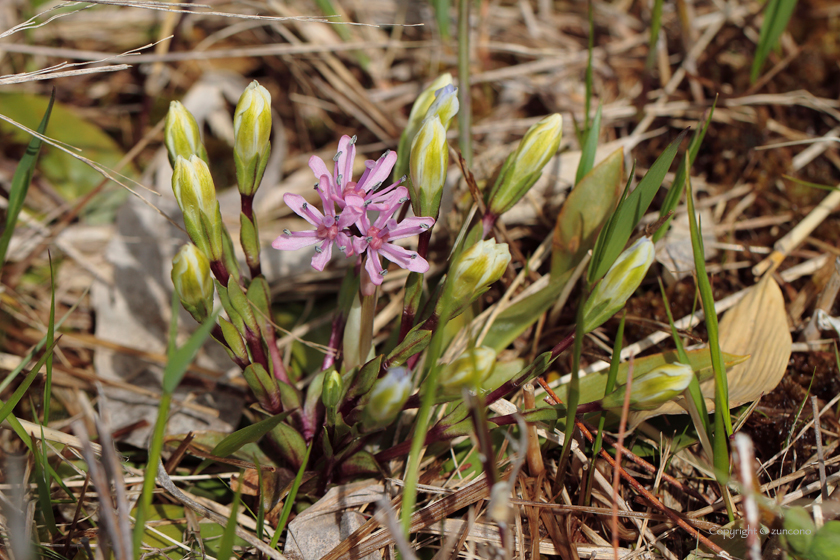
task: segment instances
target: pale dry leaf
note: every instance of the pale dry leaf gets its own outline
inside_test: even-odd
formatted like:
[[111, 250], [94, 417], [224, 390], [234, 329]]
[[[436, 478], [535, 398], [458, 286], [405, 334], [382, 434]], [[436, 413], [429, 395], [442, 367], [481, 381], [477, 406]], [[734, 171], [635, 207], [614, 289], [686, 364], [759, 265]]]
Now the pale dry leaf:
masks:
[[[752, 287], [744, 297], [725, 314], [719, 325], [721, 351], [737, 355], [750, 355], [749, 359], [727, 371], [730, 409], [756, 400], [776, 387], [784, 374], [791, 354], [792, 338], [789, 331], [784, 301], [780, 288], [772, 276], [766, 275], [759, 283]], [[664, 414], [686, 414], [678, 401], [672, 401], [654, 410], [631, 414], [631, 425], [635, 426], [648, 418]], [[714, 379], [701, 383], [701, 389], [709, 412], [714, 411]]]

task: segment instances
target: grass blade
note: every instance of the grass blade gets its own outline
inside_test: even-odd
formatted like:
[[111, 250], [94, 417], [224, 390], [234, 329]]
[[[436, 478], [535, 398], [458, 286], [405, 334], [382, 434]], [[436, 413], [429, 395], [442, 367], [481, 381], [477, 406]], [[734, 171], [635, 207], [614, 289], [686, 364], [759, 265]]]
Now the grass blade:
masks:
[[242, 472], [240, 472], [239, 479], [233, 502], [231, 506], [231, 511], [230, 516], [224, 530], [219, 546], [217, 560], [230, 560], [233, 553], [233, 548], [236, 537], [237, 517], [241, 499], [241, 492], [244, 485], [243, 481]]
[[751, 83], [755, 82], [767, 57], [778, 41], [787, 26], [798, 0], [769, 0], [766, 7], [762, 26], [751, 71]]
[[[34, 381], [44, 364], [46, 360], [52, 353], [57, 342], [56, 340], [52, 345], [48, 347], [43, 355], [17, 388], [9, 400], [4, 403], [0, 406], [0, 424], [6, 419], [24, 396]], [[26, 362], [22, 362], [18, 369], [22, 370]]]
[[[5, 228], [0, 239], [0, 266], [4, 264], [10, 241], [15, 229], [18, 217], [22, 209], [35, 168], [42, 142], [40, 138], [32, 137], [24, 155], [19, 162], [11, 183]], [[55, 98], [55, 88], [53, 90], [47, 109], [37, 130], [38, 134], [44, 134], [50, 117]]]
[[690, 179], [687, 180], [687, 192], [688, 214], [697, 278], [697, 285], [705, 314], [705, 318], [715, 379], [715, 401], [713, 455], [715, 472], [730, 518], [734, 518], [734, 511], [726, 486], [728, 480], [729, 466], [728, 440], [732, 432], [732, 426], [729, 408], [728, 383], [723, 357], [720, 348], [717, 316], [715, 311], [713, 294], [705, 266], [705, 255], [701, 229], [697, 222]]
[[313, 445], [311, 443], [307, 448], [304, 458], [298, 471], [284, 503], [283, 509], [277, 526], [274, 533], [270, 544], [271, 548], [276, 548], [280, 535], [283, 531], [290, 515], [298, 490], [300, 487], [308, 462]]
[[181, 381], [188, 367], [216, 324], [216, 320], [221, 310], [219, 309], [206, 319], [198, 329], [194, 332], [183, 346], [172, 352], [164, 369], [163, 375], [162, 388], [165, 393], [172, 393]]
[[663, 0], [654, 0], [654, 4], [652, 8], [649, 41], [649, 52], [646, 64], [646, 68], [649, 70], [653, 68], [655, 64], [658, 40], [661, 28]]
[[601, 231], [595, 245], [587, 277], [590, 286], [604, 276], [624, 248], [634, 229], [644, 215], [661, 185], [682, 141], [687, 133], [687, 128], [676, 138], [656, 160], [634, 190], [621, 201], [609, 223]]
[[586, 136], [582, 150], [580, 162], [576, 172], [575, 185], [579, 185], [580, 181], [593, 169], [597, 149], [597, 145], [600, 129], [600, 123], [602, 110], [602, 106], [599, 104], [596, 114], [593, 120], [592, 125], [587, 131]]
[[[717, 100], [717, 97], [712, 106], [705, 122], [702, 127], [698, 128], [695, 132], [685, 156], [684, 163], [678, 168], [673, 182], [667, 193], [660, 210], [660, 218], [664, 217], [670, 212], [676, 209], [683, 194], [686, 176], [697, 156], [698, 152], [712, 119]], [[655, 242], [662, 238], [668, 230], [668, 229], [673, 218], [668, 218], [657, 230], [654, 234], [652, 240]]]

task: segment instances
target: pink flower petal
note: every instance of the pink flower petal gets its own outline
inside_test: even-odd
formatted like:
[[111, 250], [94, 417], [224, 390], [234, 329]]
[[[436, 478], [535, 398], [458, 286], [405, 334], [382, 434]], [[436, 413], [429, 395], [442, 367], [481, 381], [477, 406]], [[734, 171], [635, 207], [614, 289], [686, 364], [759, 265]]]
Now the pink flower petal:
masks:
[[381, 285], [384, 275], [384, 270], [381, 266], [378, 253], [369, 249], [367, 251], [367, 258], [365, 263], [365, 267], [371, 279], [371, 282], [376, 285]]
[[362, 198], [354, 195], [349, 195], [346, 199], [346, 205], [340, 216], [338, 218], [338, 226], [339, 230], [343, 230], [358, 221], [360, 217], [365, 213], [364, 202]]
[[315, 230], [309, 231], [285, 233], [275, 239], [272, 243], [272, 247], [279, 250], [297, 250], [317, 243], [320, 241]]
[[396, 152], [389, 150], [376, 161], [375, 165], [370, 171], [365, 178], [364, 184], [360, 180], [359, 184], [364, 190], [369, 192], [387, 179], [391, 172], [396, 162], [397, 158]]
[[340, 251], [347, 257], [353, 256], [356, 252], [355, 247], [354, 238], [342, 232], [339, 232], [336, 237], [335, 242]]
[[427, 272], [429, 268], [428, 262], [414, 251], [410, 251], [396, 245], [386, 243], [380, 247], [379, 252], [385, 258], [403, 268], [414, 272], [423, 273]]
[[[338, 150], [334, 159], [335, 164], [334, 169], [334, 176], [338, 193], [342, 192], [348, 182], [352, 180], [352, 173], [353, 159], [355, 156], [355, 148], [353, 140], [348, 135], [343, 135], [339, 141]], [[350, 172], [347, 172], [348, 160]]]
[[312, 171], [316, 177], [320, 177], [324, 175], [331, 176], [323, 160], [320, 157], [312, 155], [309, 160], [309, 166]]
[[322, 224], [323, 216], [317, 209], [308, 203], [306, 201], [302, 196], [292, 193], [286, 193], [283, 198], [285, 203], [297, 214], [316, 227]]
[[399, 239], [419, 234], [426, 231], [434, 225], [435, 221], [433, 218], [427, 217], [418, 218], [414, 217], [404, 219], [401, 223], [397, 224], [394, 222], [388, 224], [390, 239]]
[[326, 239], [320, 246], [316, 246], [315, 250], [315, 254], [312, 258], [311, 263], [312, 267], [319, 271], [323, 271], [326, 265], [330, 260], [332, 252], [332, 240]]

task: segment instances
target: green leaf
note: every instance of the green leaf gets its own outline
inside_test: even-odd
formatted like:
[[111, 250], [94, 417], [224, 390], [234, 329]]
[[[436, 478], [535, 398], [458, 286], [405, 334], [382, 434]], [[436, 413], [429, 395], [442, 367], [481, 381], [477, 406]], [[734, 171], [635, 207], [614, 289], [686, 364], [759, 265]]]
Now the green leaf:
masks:
[[687, 180], [687, 200], [689, 224], [696, 271], [696, 281], [704, 311], [715, 382], [714, 437], [713, 441], [715, 474], [723, 493], [730, 519], [734, 516], [733, 508], [725, 484], [727, 480], [730, 466], [728, 445], [729, 437], [733, 432], [729, 405], [728, 382], [723, 355], [720, 348], [718, 322], [715, 310], [715, 303], [710, 282], [705, 267], [705, 255], [701, 227], [697, 224], [691, 181]]
[[591, 127], [588, 129], [584, 143], [581, 147], [581, 158], [576, 172], [575, 185], [577, 186], [586, 175], [592, 170], [596, 156], [598, 139], [600, 131], [600, 123], [602, 110], [602, 106], [599, 104], [598, 108]]
[[307, 446], [303, 437], [292, 427], [283, 423], [279, 423], [270, 432], [272, 440], [276, 444], [281, 455], [293, 466], [298, 467], [303, 464], [307, 451]]
[[751, 83], [755, 82], [767, 57], [778, 41], [787, 26], [798, 0], [769, 0], [765, 9], [764, 18], [758, 41], [751, 71]]
[[497, 353], [504, 349], [539, 319], [539, 317], [553, 306], [571, 276], [572, 272], [570, 271], [556, 281], [552, 281], [547, 287], [527, 297], [506, 309], [499, 314], [481, 344], [494, 349]]
[[165, 393], [173, 393], [176, 388], [182, 379], [188, 367], [216, 324], [216, 320], [221, 310], [217, 310], [209, 317], [202, 324], [190, 337], [184, 345], [172, 352], [164, 369], [163, 374], [162, 388]]
[[[667, 193], [664, 201], [660, 210], [660, 218], [664, 217], [670, 212], [675, 210], [683, 194], [687, 170], [691, 169], [691, 164], [695, 161], [698, 152], [712, 119], [717, 100], [716, 98], [702, 127], [698, 127], [691, 141], [684, 158], [684, 163], [678, 168], [673, 182]], [[672, 218], [668, 218], [656, 231], [652, 239], [654, 243], [663, 237], [669, 228]]]
[[[57, 341], [50, 346], [48, 346], [45, 352], [14, 392], [10, 399], [4, 403], [1, 400], [0, 413], [0, 424], [7, 418], [23, 397], [36, 378], [48, 358], [52, 353]], [[22, 361], [15, 371], [21, 371], [27, 362]]]
[[654, 67], [656, 59], [657, 44], [661, 28], [663, 0], [654, 0], [654, 4], [652, 9], [651, 18], [649, 40], [649, 50], [646, 67], [649, 70]]
[[[79, 116], [75, 108], [57, 101], [53, 107], [50, 119], [50, 138], [83, 150], [80, 154], [106, 168], [116, 169], [126, 154], [117, 142], [96, 124]], [[73, 200], [89, 192], [102, 182], [103, 178], [99, 172], [67, 153], [48, 146], [41, 158], [40, 169], [44, 176], [66, 200]], [[15, 121], [31, 129], [38, 127], [37, 115], [43, 115], [50, 104], [49, 97], [30, 93], [9, 92], [0, 94], [0, 113], [14, 117]], [[3, 121], [0, 125], [0, 131], [11, 136], [12, 142], [23, 144], [29, 143], [29, 134]], [[114, 191], [119, 201], [112, 196], [107, 201], [109, 214], [116, 210], [114, 205], [125, 199], [125, 190]], [[136, 168], [129, 164], [123, 171], [126, 175], [136, 174]], [[105, 202], [104, 196], [100, 201]], [[98, 206], [93, 204], [92, 209]]]
[[292, 509], [306, 469], [312, 448], [312, 445], [308, 445], [295, 478], [288, 494], [286, 497], [281, 515], [270, 544], [271, 548], [276, 548], [280, 535], [284, 530]]
[[[608, 377], [607, 371], [584, 376], [580, 380], [580, 404], [590, 403], [599, 400], [605, 396]], [[634, 359], [634, 378], [639, 377], [660, 366], [680, 361], [679, 356], [675, 350], [667, 352]], [[711, 366], [711, 357], [707, 348], [686, 351], [688, 363], [692, 367], [701, 383], [714, 375]], [[626, 362], [619, 365], [616, 377], [616, 384], [621, 385], [626, 384], [629, 364]], [[724, 353], [723, 355], [726, 367], [731, 367], [745, 361], [748, 357]], [[561, 387], [556, 390], [560, 394]]]
[[[10, 187], [5, 229], [0, 240], [0, 266], [4, 265], [6, 255], [11, 238], [14, 232], [18, 217], [22, 209], [36, 165], [42, 142], [39, 137], [31, 137], [25, 153], [18, 164]], [[41, 121], [37, 128], [37, 132], [43, 135], [49, 122], [55, 98], [55, 88], [52, 93]]]
[[229, 560], [233, 552], [233, 547], [235, 543], [237, 522], [237, 518], [241, 497], [241, 492], [244, 485], [242, 481], [242, 474], [240, 471], [239, 481], [232, 505], [230, 509], [231, 513], [222, 536], [217, 555], [217, 560]]
[[831, 560], [836, 558], [840, 544], [840, 521], [836, 520], [832, 520], [825, 523], [814, 536], [809, 548], [807, 556], [808, 560]]
[[595, 244], [598, 234], [614, 211], [622, 193], [624, 166], [624, 155], [623, 148], [619, 148], [599, 163], [579, 181], [564, 202], [556, 222], [552, 243], [551, 276], [553, 280], [576, 268], [586, 254]]
[[227, 457], [237, 451], [245, 445], [249, 443], [254, 443], [260, 440], [264, 435], [270, 431], [291, 414], [292, 411], [286, 411], [282, 413], [272, 416], [261, 421], [236, 431], [227, 436], [213, 448], [211, 454], [220, 457]]
[[594, 247], [587, 278], [590, 285], [604, 276], [624, 248], [633, 231], [644, 215], [662, 183], [682, 141], [689, 130], [685, 129], [675, 139], [657, 159], [634, 190], [622, 200], [608, 224], [601, 231]]

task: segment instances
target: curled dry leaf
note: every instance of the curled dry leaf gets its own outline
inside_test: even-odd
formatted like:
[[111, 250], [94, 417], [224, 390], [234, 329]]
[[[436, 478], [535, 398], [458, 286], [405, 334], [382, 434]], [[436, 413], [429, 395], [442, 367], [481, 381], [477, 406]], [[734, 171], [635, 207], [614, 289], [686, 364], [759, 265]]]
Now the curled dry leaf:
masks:
[[[730, 408], [754, 401], [775, 388], [784, 374], [791, 354], [792, 340], [789, 330], [783, 296], [777, 282], [767, 274], [760, 282], [750, 289], [746, 296], [725, 314], [719, 325], [721, 350], [728, 353], [751, 356], [748, 360], [728, 370], [728, 383]], [[648, 418], [664, 414], [686, 414], [678, 401], [668, 403], [652, 411], [639, 412], [631, 415], [631, 424], [635, 426]], [[710, 379], [700, 384], [709, 412], [714, 411], [714, 380]]]

